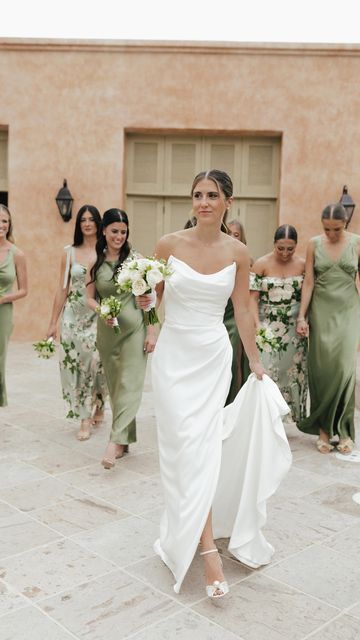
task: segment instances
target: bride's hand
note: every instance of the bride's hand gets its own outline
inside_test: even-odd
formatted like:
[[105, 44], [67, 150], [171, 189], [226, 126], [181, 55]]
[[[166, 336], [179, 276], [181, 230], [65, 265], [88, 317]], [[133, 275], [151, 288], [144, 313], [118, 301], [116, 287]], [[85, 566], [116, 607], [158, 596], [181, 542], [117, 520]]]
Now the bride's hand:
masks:
[[145, 311], [149, 309], [149, 304], [150, 306], [153, 302], [153, 296], [150, 292], [149, 294], [140, 295], [135, 297], [136, 305], [139, 308]]
[[265, 370], [261, 362], [259, 361], [249, 361], [249, 364], [252, 372], [256, 374], [257, 379], [261, 380], [262, 379], [264, 374], [265, 374]]

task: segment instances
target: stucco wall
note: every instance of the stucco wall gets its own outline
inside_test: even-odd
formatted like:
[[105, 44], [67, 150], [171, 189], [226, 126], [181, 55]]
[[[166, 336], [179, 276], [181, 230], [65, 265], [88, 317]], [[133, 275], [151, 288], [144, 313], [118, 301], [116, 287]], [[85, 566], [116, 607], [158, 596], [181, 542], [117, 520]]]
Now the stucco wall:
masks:
[[2, 39], [0, 43], [0, 79], [2, 90], [0, 105], [0, 126], [9, 126], [9, 206], [14, 218], [16, 242], [26, 253], [29, 268], [30, 292], [27, 298], [16, 303], [14, 339], [40, 339], [47, 327], [62, 249], [72, 239], [73, 221], [65, 224], [59, 216], [54, 199], [65, 177], [75, 200], [74, 211], [86, 202], [96, 205], [102, 213], [107, 207], [123, 205], [124, 179], [124, 130], [177, 132], [182, 133], [282, 134], [281, 178], [278, 221], [295, 224], [300, 234], [299, 250], [302, 254], [308, 238], [320, 232], [320, 213], [325, 204], [339, 199], [343, 185], [347, 184], [356, 206], [351, 231], [360, 232], [360, 146], [359, 115], [360, 46], [300, 46], [219, 44], [26, 41]]

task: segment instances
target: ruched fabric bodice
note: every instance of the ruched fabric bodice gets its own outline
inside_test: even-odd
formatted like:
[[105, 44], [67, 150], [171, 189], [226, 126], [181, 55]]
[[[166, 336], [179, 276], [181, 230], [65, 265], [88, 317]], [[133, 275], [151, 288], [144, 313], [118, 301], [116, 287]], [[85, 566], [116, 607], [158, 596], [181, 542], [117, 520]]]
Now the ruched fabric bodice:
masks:
[[223, 327], [224, 310], [234, 287], [236, 268], [236, 262], [215, 273], [206, 275], [196, 271], [184, 262], [173, 256], [169, 256], [169, 265], [175, 270], [166, 285], [164, 294], [165, 308], [165, 324], [170, 326], [212, 328], [218, 326]]

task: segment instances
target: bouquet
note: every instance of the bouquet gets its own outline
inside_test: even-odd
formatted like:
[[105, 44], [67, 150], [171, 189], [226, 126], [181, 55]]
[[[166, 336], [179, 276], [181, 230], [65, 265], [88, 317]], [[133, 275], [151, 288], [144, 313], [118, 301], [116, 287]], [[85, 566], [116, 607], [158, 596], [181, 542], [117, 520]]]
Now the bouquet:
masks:
[[156, 303], [155, 286], [159, 283], [167, 279], [172, 273], [165, 260], [150, 257], [146, 258], [133, 258], [124, 262], [124, 263], [114, 276], [115, 282], [118, 286], [118, 291], [126, 292], [130, 292], [137, 296], [145, 294], [152, 294], [152, 299], [147, 309], [144, 311], [146, 324], [154, 325], [159, 322], [155, 307]]
[[110, 296], [103, 299], [99, 305], [97, 306], [96, 311], [100, 317], [104, 320], [114, 318], [115, 320], [113, 327], [116, 334], [120, 333], [120, 329], [118, 325], [117, 317], [120, 312], [122, 304], [115, 296]]
[[256, 332], [256, 343], [258, 348], [260, 352], [272, 353], [276, 352], [280, 352], [282, 349], [282, 340], [281, 336], [276, 336], [270, 328], [264, 326], [259, 328]]
[[51, 336], [50, 338], [33, 343], [33, 347], [37, 354], [39, 358], [48, 359], [54, 355], [56, 348], [56, 346], [53, 338]]

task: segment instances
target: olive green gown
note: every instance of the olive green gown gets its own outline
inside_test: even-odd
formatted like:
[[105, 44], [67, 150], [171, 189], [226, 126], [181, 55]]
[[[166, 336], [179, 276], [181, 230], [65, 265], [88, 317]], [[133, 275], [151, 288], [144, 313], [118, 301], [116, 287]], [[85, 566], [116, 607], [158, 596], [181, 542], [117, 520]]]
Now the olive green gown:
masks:
[[248, 376], [251, 372], [249, 367], [248, 360], [241, 341], [235, 321], [233, 304], [230, 298], [229, 299], [225, 309], [223, 321], [228, 333], [233, 352], [232, 363], [232, 375], [230, 388], [225, 405], [230, 404], [235, 398], [242, 385], [246, 382]]
[[144, 343], [146, 332], [142, 311], [136, 307], [134, 294], [130, 293], [117, 293], [113, 277], [114, 263], [105, 261], [97, 271], [95, 283], [99, 301], [111, 295], [116, 296], [122, 303], [122, 308], [118, 317], [120, 333], [117, 333], [99, 317], [97, 324], [97, 346], [105, 373], [108, 389], [113, 418], [110, 441], [119, 444], [130, 444], [136, 441], [136, 422], [135, 417], [141, 401], [147, 358], [144, 352]]
[[338, 260], [334, 261], [326, 253], [321, 236], [314, 238], [314, 267], [315, 283], [309, 313], [310, 336], [309, 341], [308, 366], [309, 388], [311, 404], [310, 415], [300, 423], [300, 429], [306, 433], [319, 434], [320, 427], [332, 438], [335, 434], [342, 438], [350, 437], [355, 440], [354, 421], [355, 396], [356, 355], [360, 337], [360, 299], [355, 284], [355, 278], [358, 266], [357, 244], [360, 237], [354, 234], [349, 234], [349, 240]]
[[[9, 340], [13, 327], [13, 303], [0, 304], [0, 406], [7, 406], [7, 397], [5, 379], [5, 369], [7, 349]], [[5, 259], [0, 265], [0, 297], [8, 293], [12, 290], [13, 284], [16, 278], [16, 270], [14, 260], [15, 247], [11, 247]]]

